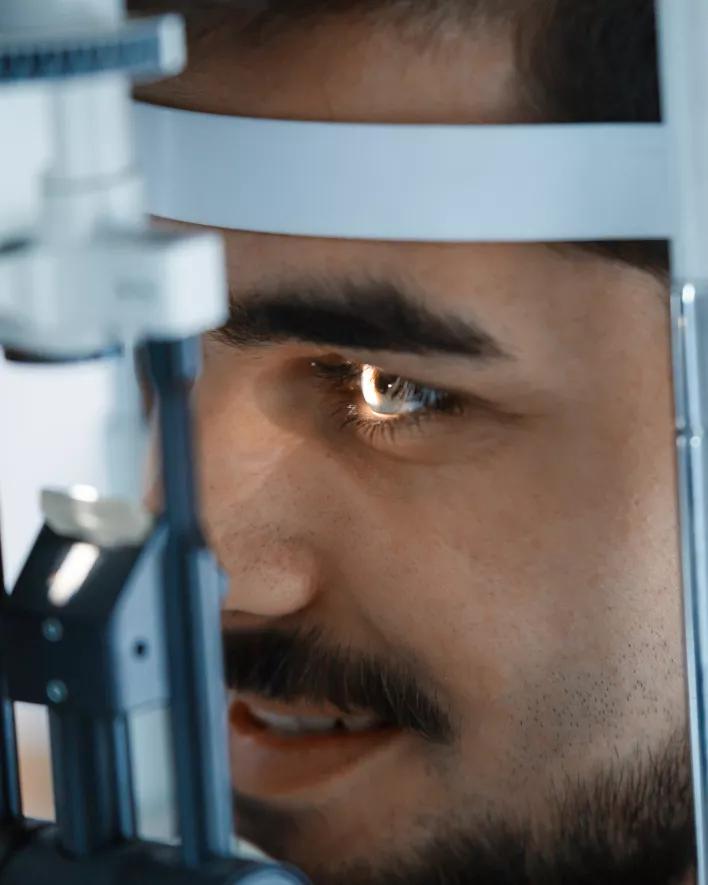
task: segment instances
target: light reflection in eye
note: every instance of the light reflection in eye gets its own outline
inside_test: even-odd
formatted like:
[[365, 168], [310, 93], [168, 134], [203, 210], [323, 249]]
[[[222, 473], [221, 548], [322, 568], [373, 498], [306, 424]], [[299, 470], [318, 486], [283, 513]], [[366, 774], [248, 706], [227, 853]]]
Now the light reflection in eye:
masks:
[[446, 395], [441, 391], [424, 387], [402, 377], [385, 373], [373, 365], [362, 365], [360, 376], [361, 394], [366, 406], [377, 415], [394, 417], [419, 412], [439, 406], [441, 399]]

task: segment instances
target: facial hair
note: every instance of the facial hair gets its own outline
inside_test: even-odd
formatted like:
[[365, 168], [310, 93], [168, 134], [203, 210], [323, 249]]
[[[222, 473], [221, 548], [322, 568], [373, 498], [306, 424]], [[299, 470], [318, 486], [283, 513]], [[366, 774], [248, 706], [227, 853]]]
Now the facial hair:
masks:
[[[301, 867], [315, 885], [619, 885], [686, 885], [696, 864], [690, 761], [687, 736], [683, 727], [653, 752], [637, 750], [630, 758], [616, 759], [584, 782], [569, 782], [546, 798], [545, 825], [521, 820], [519, 816], [480, 820], [479, 808], [450, 809], [449, 819], [469, 820], [468, 826], [452, 828], [445, 821], [412, 813], [411, 832], [426, 833], [416, 844], [393, 846], [385, 858], [350, 861], [331, 856]], [[231, 686], [286, 700], [305, 697], [314, 701], [328, 701], [343, 707], [374, 709], [390, 721], [437, 742], [448, 743], [457, 739], [453, 720], [419, 675], [392, 663], [360, 658], [327, 649], [318, 633], [298, 636], [271, 630], [267, 633], [225, 636], [226, 669]], [[236, 811], [240, 834], [282, 860], [296, 862], [302, 838], [298, 818], [250, 797], [236, 796]]]

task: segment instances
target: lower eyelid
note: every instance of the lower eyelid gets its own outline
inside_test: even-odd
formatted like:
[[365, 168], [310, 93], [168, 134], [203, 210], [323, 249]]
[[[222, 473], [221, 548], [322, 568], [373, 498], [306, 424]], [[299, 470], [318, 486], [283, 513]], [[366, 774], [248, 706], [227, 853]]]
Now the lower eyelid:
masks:
[[[422, 408], [418, 410], [405, 413], [388, 415], [378, 414], [362, 401], [359, 405], [354, 405], [350, 407], [356, 410], [360, 421], [381, 427], [387, 424], [391, 430], [404, 432], [408, 429], [413, 430], [420, 430], [426, 425], [447, 419], [463, 416], [467, 411], [463, 403], [458, 400], [443, 406]], [[363, 413], [368, 410], [368, 416]]]

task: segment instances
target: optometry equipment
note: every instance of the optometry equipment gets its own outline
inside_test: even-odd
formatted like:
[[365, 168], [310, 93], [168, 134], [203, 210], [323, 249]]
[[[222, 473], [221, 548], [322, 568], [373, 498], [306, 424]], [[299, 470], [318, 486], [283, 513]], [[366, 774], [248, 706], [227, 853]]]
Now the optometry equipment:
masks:
[[[0, 341], [12, 351], [63, 359], [121, 349], [112, 358], [124, 364], [117, 390], [127, 390], [126, 353], [146, 339], [161, 410], [166, 510], [154, 525], [141, 510], [133, 470], [140, 434], [137, 399], [113, 420], [124, 431], [112, 488], [87, 496], [79, 489], [44, 494], [46, 525], [14, 591], [3, 603], [4, 685], [2, 809], [9, 833], [23, 834], [0, 873], [0, 884], [46, 880], [15, 872], [33, 853], [58, 871], [45, 881], [114, 881], [101, 871], [122, 849], [125, 863], [159, 864], [163, 849], [130, 846], [92, 854], [86, 850], [133, 837], [123, 713], [146, 696], [170, 697], [176, 754], [187, 772], [180, 789], [182, 882], [213, 880], [188, 877], [208, 858], [225, 861], [228, 827], [222, 712], [214, 687], [221, 684], [216, 648], [219, 577], [201, 542], [191, 481], [188, 418], [183, 387], [197, 370], [188, 338], [221, 320], [224, 284], [216, 239], [167, 236], [144, 230], [141, 213], [212, 227], [304, 236], [459, 242], [523, 242], [670, 239], [673, 245], [675, 373], [687, 653], [698, 844], [698, 882], [708, 885], [708, 752], [706, 678], [708, 638], [708, 506], [703, 415], [707, 402], [708, 255], [708, 0], [658, 0], [666, 123], [660, 125], [421, 126], [258, 120], [197, 113], [136, 103], [128, 120], [125, 73], [165, 74], [181, 65], [177, 20], [172, 17], [126, 24], [119, 1], [15, 0], [1, 18], [0, 77], [5, 95], [0, 116], [37, 130], [2, 166], [9, 184], [35, 183], [52, 156], [43, 180], [42, 213], [31, 215], [31, 193], [15, 194], [0, 207], [0, 231], [9, 230], [0, 259]], [[44, 692], [51, 703], [59, 826], [29, 837], [19, 810], [11, 700]], [[86, 605], [104, 631], [102, 667], [91, 683], [74, 682], [76, 654], [97, 654], [71, 617]], [[135, 686], [135, 622], [151, 624], [149, 640], [157, 661], [148, 684]], [[296, 873], [257, 867], [226, 881], [300, 881]], [[64, 879], [66, 859], [51, 846], [56, 837], [88, 871], [87, 878]], [[145, 204], [131, 172], [131, 121], [146, 179]], [[74, 737], [87, 751], [85, 760], [70, 751]], [[200, 299], [190, 299], [190, 280], [200, 279]], [[86, 814], [103, 802], [98, 828]], [[84, 13], [89, 5], [97, 18], [89, 28]], [[113, 605], [122, 587], [124, 608]], [[200, 612], [196, 626], [185, 615]]]
[[[135, 169], [131, 134], [130, 79], [176, 73], [185, 60], [182, 21], [173, 16], [127, 23], [120, 0], [6, 0], [0, 8], [0, 113], [3, 135], [0, 151], [0, 341], [10, 358], [61, 363], [101, 358], [114, 364], [115, 393], [99, 440], [107, 465], [104, 486], [45, 490], [42, 501], [45, 523], [11, 594], [3, 594], [0, 608], [0, 878], [1, 885], [99, 885], [131, 881], [139, 885], [271, 885], [306, 881], [298, 872], [232, 852], [232, 819], [220, 634], [220, 602], [225, 582], [204, 542], [197, 517], [189, 423], [188, 390], [198, 371], [198, 334], [223, 322], [227, 308], [222, 244], [214, 234], [182, 236], [147, 230], [141, 180]], [[159, 702], [170, 705], [180, 844], [175, 847], [138, 841], [128, 721], [131, 710]], [[42, 825], [23, 819], [12, 703], [19, 701], [49, 705], [56, 825]], [[146, 353], [159, 409], [164, 505], [163, 514], [155, 520], [142, 504], [141, 475], [145, 437], [141, 401], [131, 362], [138, 347]]]

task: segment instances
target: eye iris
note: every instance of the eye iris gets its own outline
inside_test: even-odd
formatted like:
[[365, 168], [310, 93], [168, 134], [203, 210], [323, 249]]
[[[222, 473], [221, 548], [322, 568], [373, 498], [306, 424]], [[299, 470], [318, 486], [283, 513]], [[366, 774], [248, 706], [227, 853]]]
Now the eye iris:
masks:
[[435, 393], [419, 386], [398, 376], [383, 373], [374, 366], [367, 365], [362, 367], [361, 376], [361, 389], [363, 398], [367, 406], [374, 412], [385, 415], [398, 415], [416, 412], [431, 406], [435, 398]]

